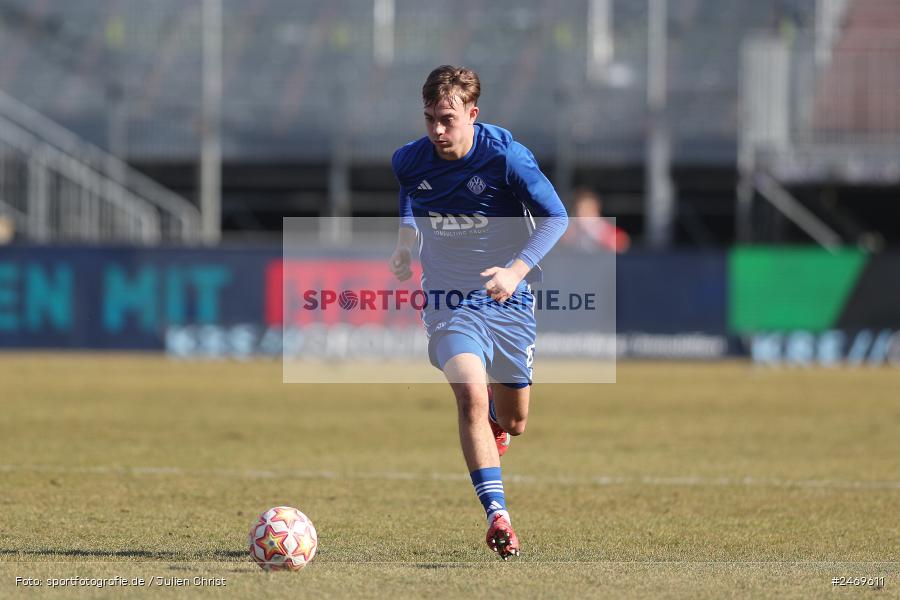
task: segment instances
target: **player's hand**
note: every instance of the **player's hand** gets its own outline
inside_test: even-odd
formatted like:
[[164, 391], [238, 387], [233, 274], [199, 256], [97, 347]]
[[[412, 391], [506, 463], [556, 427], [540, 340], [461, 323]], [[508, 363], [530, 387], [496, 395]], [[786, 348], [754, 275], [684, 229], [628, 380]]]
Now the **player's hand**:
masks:
[[390, 261], [390, 269], [393, 275], [401, 281], [404, 281], [410, 278], [412, 274], [411, 267], [411, 253], [410, 249], [402, 247], [398, 247], [391, 256]]
[[522, 279], [513, 269], [494, 266], [480, 273], [481, 276], [490, 278], [484, 285], [484, 286], [491, 298], [498, 302], [504, 302], [512, 296]]

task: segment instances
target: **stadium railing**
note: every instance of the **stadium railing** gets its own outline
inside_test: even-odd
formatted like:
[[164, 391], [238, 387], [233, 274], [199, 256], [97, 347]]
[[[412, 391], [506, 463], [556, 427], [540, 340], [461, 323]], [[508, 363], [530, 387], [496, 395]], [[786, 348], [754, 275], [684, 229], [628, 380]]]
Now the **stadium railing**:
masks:
[[89, 143], [0, 90], [0, 203], [9, 217], [16, 221], [17, 228], [34, 241], [113, 241], [151, 244], [160, 242], [187, 243], [196, 241], [199, 236], [199, 212], [190, 202], [167, 189], [132, 168], [119, 158]]

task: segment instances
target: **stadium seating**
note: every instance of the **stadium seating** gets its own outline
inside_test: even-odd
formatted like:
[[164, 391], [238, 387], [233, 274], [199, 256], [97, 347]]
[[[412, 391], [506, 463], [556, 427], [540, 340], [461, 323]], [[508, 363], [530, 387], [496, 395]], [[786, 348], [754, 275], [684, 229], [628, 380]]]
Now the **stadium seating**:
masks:
[[[574, 119], [566, 134], [581, 161], [624, 161], [642, 152], [646, 66], [646, 2], [614, 0], [614, 75], [607, 82], [591, 83], [586, 76], [588, 1], [560, 3], [548, 0], [447, 3], [395, 0], [395, 52], [392, 66], [380, 67], [373, 61], [372, 3], [347, 0], [224, 0], [224, 150], [227, 157], [253, 160], [276, 156], [323, 158], [344, 150], [361, 160], [382, 160], [394, 147], [420, 132], [418, 94], [424, 76], [432, 66], [450, 61], [477, 67], [484, 81], [483, 112], [487, 119], [510, 127], [539, 154], [551, 153], [558, 143], [556, 112], [563, 100]], [[111, 132], [125, 124], [126, 140], [112, 149], [134, 159], [167, 160], [197, 155], [201, 100], [201, 3], [184, 3], [177, 0], [46, 2], [6, 0], [0, 3], [0, 87], [96, 143], [116, 146]], [[733, 147], [736, 130], [738, 51], [744, 31], [769, 26], [779, 10], [801, 25], [809, 22], [813, 3], [809, 0], [770, 0], [733, 4], [707, 0], [679, 0], [669, 3], [671, 119], [676, 145], [722, 161], [721, 146]]]
[[857, 0], [849, 5], [842, 32], [831, 54], [831, 58], [818, 82], [815, 112], [815, 127], [825, 139], [859, 139], [875, 141], [890, 137], [895, 139], [900, 129], [900, 104], [897, 100], [900, 95], [900, 37], [896, 34], [900, 23], [900, 4], [892, 0]]

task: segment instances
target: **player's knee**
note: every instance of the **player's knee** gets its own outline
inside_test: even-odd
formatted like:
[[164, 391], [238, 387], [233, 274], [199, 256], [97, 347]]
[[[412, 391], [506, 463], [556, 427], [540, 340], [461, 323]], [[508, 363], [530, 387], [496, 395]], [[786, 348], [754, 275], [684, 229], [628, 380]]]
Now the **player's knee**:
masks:
[[524, 433], [526, 426], [527, 418], [513, 418], [503, 419], [501, 418], [499, 423], [502, 428], [512, 436], [517, 436]]
[[460, 385], [455, 387], [457, 402], [459, 411], [462, 416], [473, 422], [484, 418], [488, 410], [488, 398], [485, 386], [483, 385]]

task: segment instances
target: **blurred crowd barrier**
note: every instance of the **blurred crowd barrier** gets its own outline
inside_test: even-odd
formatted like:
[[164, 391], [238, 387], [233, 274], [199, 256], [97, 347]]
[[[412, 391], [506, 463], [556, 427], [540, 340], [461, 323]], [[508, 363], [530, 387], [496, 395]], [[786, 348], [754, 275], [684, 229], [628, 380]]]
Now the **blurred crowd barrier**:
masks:
[[[0, 247], [0, 347], [7, 349], [41, 348], [158, 350], [181, 358], [278, 358], [305, 340], [328, 348], [327, 360], [404, 358], [393, 355], [396, 336], [410, 336], [413, 355], [424, 349], [424, 336], [416, 312], [364, 314], [357, 303], [360, 289], [395, 289], [398, 285], [388, 271], [386, 258], [367, 251], [315, 252], [285, 258], [280, 248], [168, 249], [10, 246]], [[616, 331], [580, 325], [577, 332], [545, 310], [539, 314], [539, 353], [548, 359], [616, 355], [620, 358], [718, 359], [729, 356], [751, 356], [764, 363], [836, 364], [843, 363], [900, 364], [900, 288], [894, 275], [900, 268], [900, 254], [866, 255], [853, 249], [833, 254], [819, 249], [739, 247], [731, 251], [691, 251], [661, 254], [634, 252], [616, 257], [614, 294], [591, 301], [616, 304]], [[285, 282], [290, 275], [293, 285], [336, 291], [330, 311], [311, 310], [294, 319], [286, 309]], [[555, 251], [543, 262], [547, 272], [569, 272], [577, 260], [582, 278], [590, 278], [592, 257]]]

